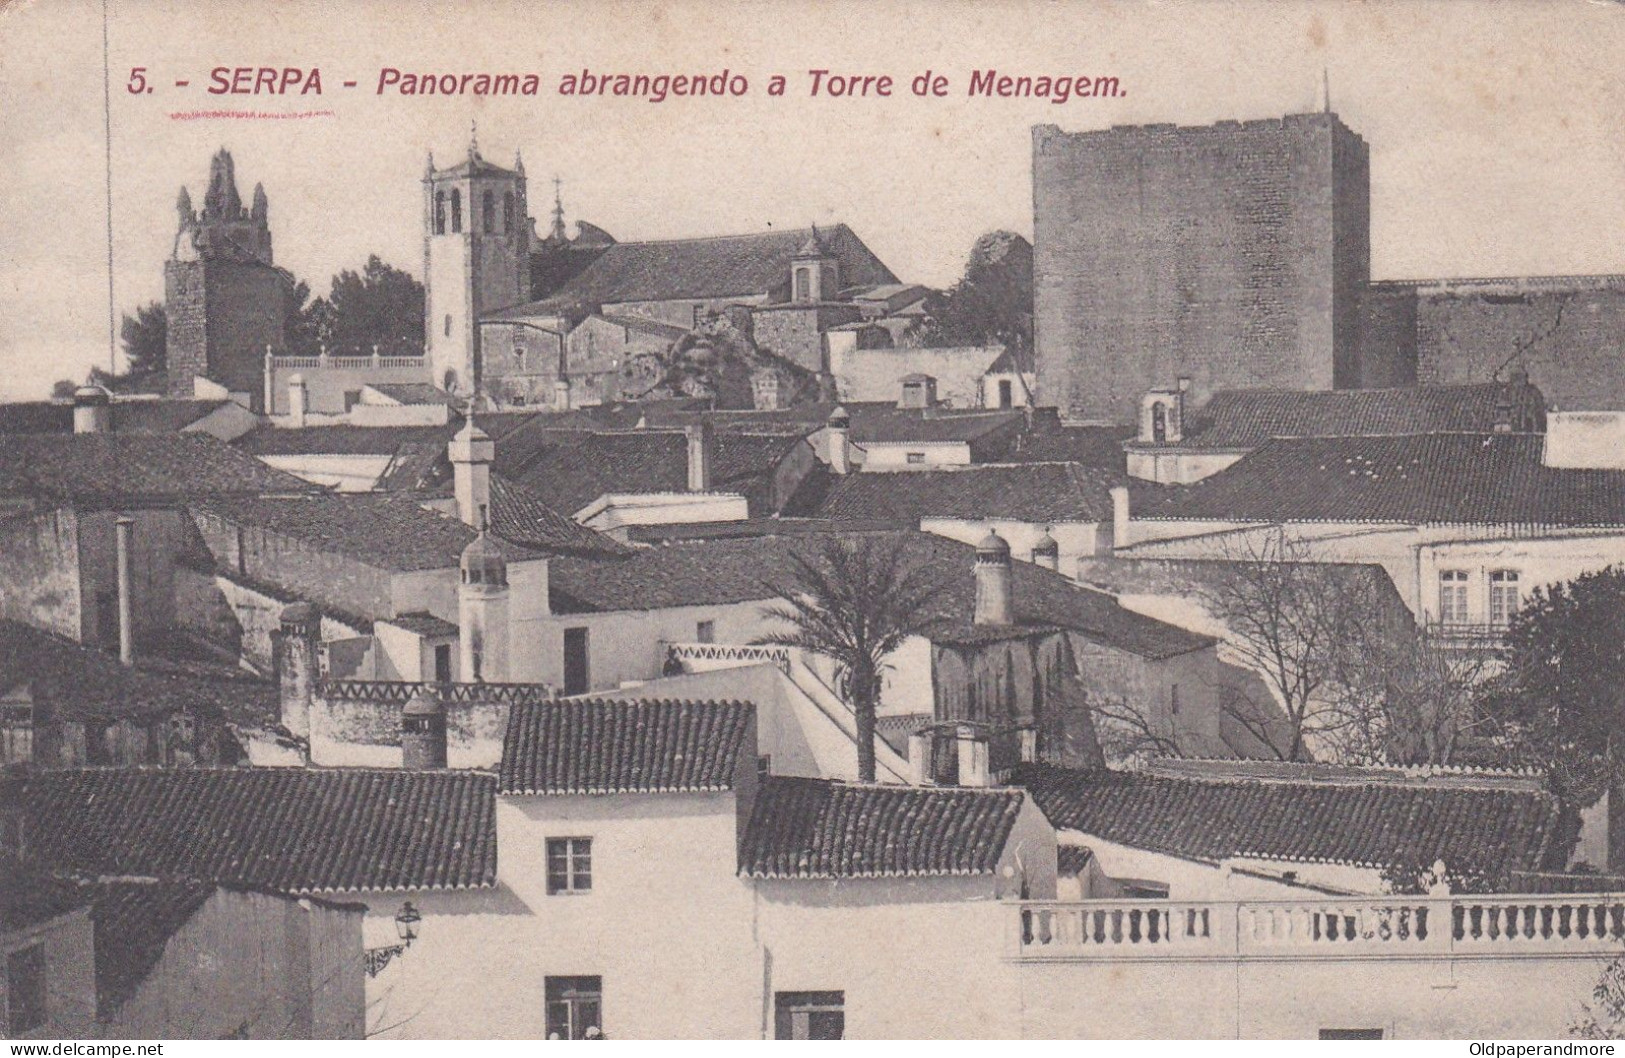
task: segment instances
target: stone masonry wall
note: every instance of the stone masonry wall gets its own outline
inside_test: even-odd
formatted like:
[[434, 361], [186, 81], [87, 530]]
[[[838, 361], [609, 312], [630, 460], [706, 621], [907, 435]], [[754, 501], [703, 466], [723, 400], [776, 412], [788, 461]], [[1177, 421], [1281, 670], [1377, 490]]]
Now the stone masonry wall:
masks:
[[1302, 114], [1279, 119], [1188, 128], [1157, 125], [1066, 134], [1052, 125], [1034, 128], [1035, 306], [1038, 399], [1072, 421], [1130, 421], [1142, 392], [1188, 375], [1199, 400], [1215, 389], [1268, 386], [1318, 390], [1355, 382], [1355, 298], [1369, 271], [1369, 160], [1364, 142], [1331, 114]]

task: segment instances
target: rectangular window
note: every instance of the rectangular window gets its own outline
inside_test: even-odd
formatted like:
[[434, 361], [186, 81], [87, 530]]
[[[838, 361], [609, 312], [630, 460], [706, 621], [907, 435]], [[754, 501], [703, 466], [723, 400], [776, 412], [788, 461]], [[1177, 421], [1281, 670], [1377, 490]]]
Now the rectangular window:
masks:
[[692, 324], [693, 328], [699, 328], [705, 320], [706, 314], [706, 309], [704, 305], [696, 304], [692, 310]]
[[346, 413], [350, 412], [353, 408], [361, 402], [361, 390], [346, 390], [343, 395], [344, 409]]
[[33, 705], [26, 702], [17, 704], [0, 704], [0, 765], [31, 762], [33, 749]]
[[1173, 683], [1170, 687], [1170, 707], [1171, 715], [1178, 716], [1180, 711], [1180, 694], [1179, 685]]
[[1511, 570], [1497, 570], [1489, 573], [1489, 606], [1490, 620], [1493, 625], [1504, 628], [1508, 626], [1513, 616], [1520, 609], [1519, 572]]
[[45, 953], [43, 944], [36, 944], [8, 954], [6, 962], [9, 1036], [16, 1037], [41, 1027], [47, 1020], [46, 997], [47, 999]]
[[549, 895], [590, 892], [592, 888], [592, 861], [591, 852], [592, 842], [590, 838], [549, 838], [546, 843], [547, 869], [547, 891]]
[[807, 268], [798, 268], [795, 272], [795, 290], [794, 297], [796, 301], [809, 301], [811, 296], [810, 283], [811, 273]]
[[810, 991], [806, 992], [776, 992], [775, 997], [775, 1038], [782, 1040], [836, 1040], [844, 1038], [844, 993], [840, 991]]
[[441, 644], [434, 647], [434, 678], [437, 683], [452, 683], [452, 673], [451, 662], [452, 648], [450, 644]]
[[1319, 1029], [1318, 1039], [1323, 1040], [1380, 1040], [1385, 1038], [1384, 1030], [1377, 1028], [1357, 1028], [1353, 1029]]
[[1439, 619], [1441, 623], [1447, 625], [1468, 623], [1468, 572], [1460, 570], [1446, 570], [1440, 572], [1440, 592]]
[[602, 1037], [602, 991], [601, 978], [597, 976], [546, 976], [545, 981], [546, 1011], [546, 1028], [549, 1039], [576, 1040]]
[[910, 452], [906, 454], [906, 460], [907, 464], [916, 465], [924, 464], [926, 459], [925, 453], [917, 452]]
[[758, 779], [764, 779], [772, 775], [772, 758], [771, 754], [758, 755], [757, 766]]
[[715, 624], [714, 620], [698, 621], [696, 627], [696, 641], [700, 643], [715, 643]]
[[1000, 380], [998, 383], [998, 407], [1005, 409], [1011, 408], [1013, 404], [1013, 386], [1011, 380]]

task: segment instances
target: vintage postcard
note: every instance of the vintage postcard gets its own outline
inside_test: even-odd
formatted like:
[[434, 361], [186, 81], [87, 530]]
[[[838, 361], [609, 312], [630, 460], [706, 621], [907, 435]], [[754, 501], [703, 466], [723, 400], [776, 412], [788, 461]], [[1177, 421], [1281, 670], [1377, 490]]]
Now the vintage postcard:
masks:
[[1625, 4], [1581, 0], [941, 2], [11, 0], [0, 17], [0, 1038], [68, 1048], [109, 1040], [1437, 1039], [1566, 1041], [1529, 1054], [1603, 1054], [1625, 1027], [1625, 492]]

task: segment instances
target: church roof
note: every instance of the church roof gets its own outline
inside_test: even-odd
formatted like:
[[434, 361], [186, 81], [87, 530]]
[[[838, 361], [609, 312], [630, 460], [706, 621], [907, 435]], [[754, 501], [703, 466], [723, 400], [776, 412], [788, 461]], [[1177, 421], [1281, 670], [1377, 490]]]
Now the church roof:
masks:
[[[550, 315], [575, 307], [637, 302], [765, 296], [788, 284], [790, 266], [813, 233], [810, 228], [740, 235], [644, 242], [620, 242], [606, 248], [592, 263], [546, 299], [503, 311], [501, 316]], [[855, 285], [894, 283], [899, 281], [848, 226], [841, 223], [817, 233], [841, 265], [844, 284]]]

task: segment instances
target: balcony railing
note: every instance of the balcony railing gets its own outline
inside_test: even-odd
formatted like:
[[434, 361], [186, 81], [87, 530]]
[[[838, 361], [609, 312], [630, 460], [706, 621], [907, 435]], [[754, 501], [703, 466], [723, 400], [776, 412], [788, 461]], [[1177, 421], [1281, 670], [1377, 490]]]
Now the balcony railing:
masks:
[[1506, 634], [1507, 625], [1490, 622], [1448, 621], [1432, 620], [1426, 623], [1425, 629], [1428, 636], [1441, 643], [1467, 645], [1494, 645], [1500, 642]]
[[1033, 960], [1202, 959], [1288, 958], [1533, 956], [1555, 954], [1625, 954], [1625, 897], [1610, 895], [1500, 896], [1358, 898], [1276, 902], [1087, 901], [1064, 903], [1022, 903], [1016, 913], [1016, 958]]

